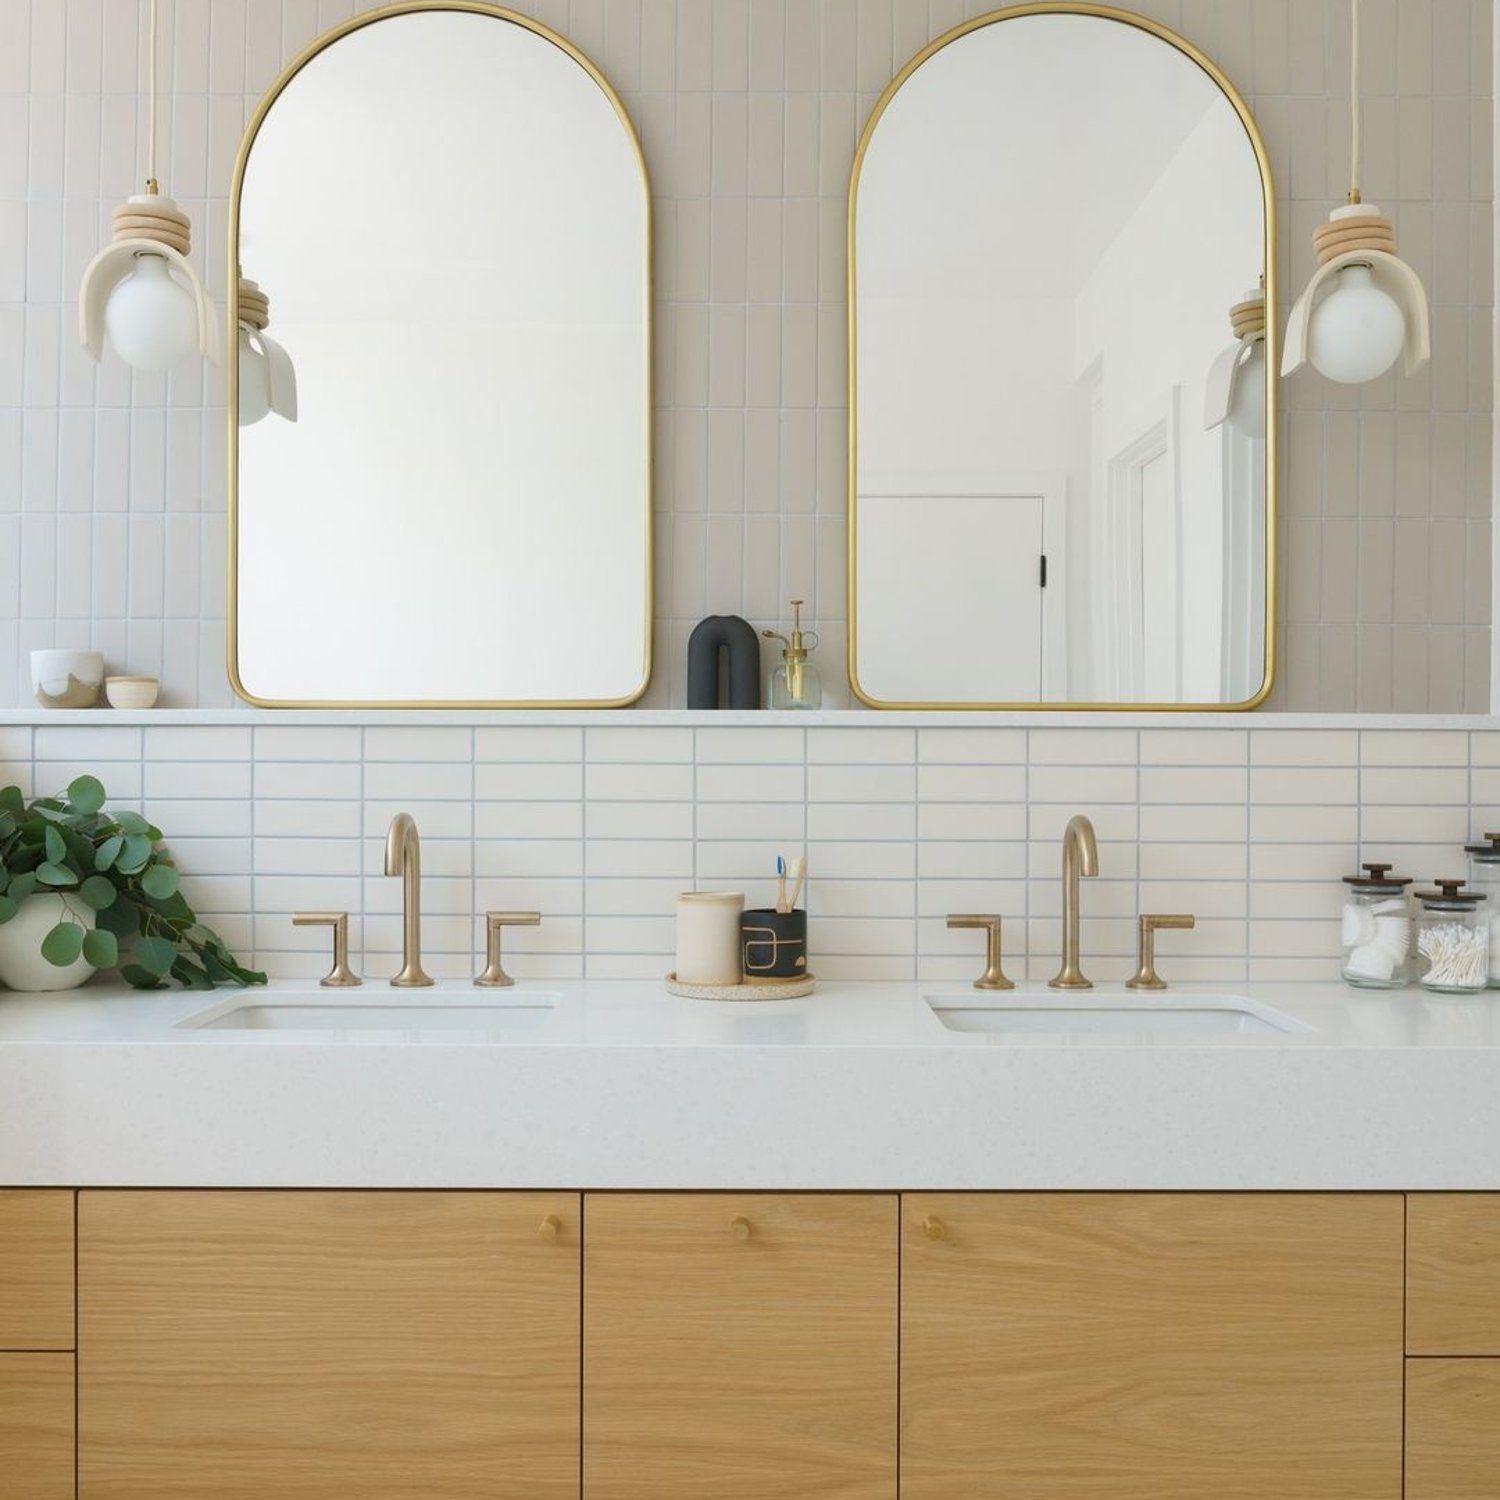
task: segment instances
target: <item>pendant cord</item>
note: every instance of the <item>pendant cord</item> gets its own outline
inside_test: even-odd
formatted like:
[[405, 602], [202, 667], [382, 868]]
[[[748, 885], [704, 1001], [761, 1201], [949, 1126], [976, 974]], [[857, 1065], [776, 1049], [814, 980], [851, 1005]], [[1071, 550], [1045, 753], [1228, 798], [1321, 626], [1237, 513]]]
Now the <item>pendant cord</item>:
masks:
[[148, 99], [147, 192], [154, 195], [159, 192], [156, 169], [157, 112], [158, 0], [150, 0], [148, 38]]
[[1350, 37], [1351, 151], [1350, 204], [1359, 204], [1362, 200], [1360, 184], [1361, 118], [1360, 76], [1360, 21], [1359, 0], [1350, 0]]

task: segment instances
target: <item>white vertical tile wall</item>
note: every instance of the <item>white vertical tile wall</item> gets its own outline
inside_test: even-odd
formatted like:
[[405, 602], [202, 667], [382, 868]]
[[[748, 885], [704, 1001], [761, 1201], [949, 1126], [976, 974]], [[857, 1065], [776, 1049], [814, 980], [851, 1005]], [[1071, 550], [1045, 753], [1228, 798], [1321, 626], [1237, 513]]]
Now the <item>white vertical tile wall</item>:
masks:
[[652, 977], [671, 966], [674, 896], [686, 888], [742, 890], [751, 905], [771, 900], [775, 855], [807, 853], [811, 959], [822, 976], [967, 981], [982, 968], [979, 935], [945, 928], [949, 911], [1000, 912], [1011, 977], [1046, 980], [1059, 964], [1060, 832], [1073, 811], [1088, 812], [1099, 835], [1100, 875], [1083, 883], [1083, 946], [1094, 978], [1128, 977], [1139, 911], [1193, 911], [1196, 930], [1163, 934], [1159, 962], [1168, 977], [1216, 982], [1329, 976], [1336, 960], [1341, 879], [1364, 859], [1387, 859], [1418, 879], [1465, 872], [1464, 841], [1500, 824], [1500, 730], [1275, 728], [1273, 720], [1211, 728], [735, 727], [0, 727], [0, 781], [47, 793], [88, 768], [121, 806], [143, 807], [167, 833], [190, 898], [227, 939], [280, 976], [311, 977], [326, 969], [327, 931], [291, 927], [291, 913], [310, 908], [348, 910], [357, 963], [377, 978], [399, 967], [401, 883], [382, 874], [384, 832], [397, 809], [415, 813], [423, 839], [424, 938], [432, 973], [457, 979], [475, 971], [485, 909], [541, 909], [543, 924], [506, 935], [518, 975]]
[[[931, 36], [988, 6], [980, 0], [518, 0], [594, 56], [621, 91], [643, 137], [657, 208], [659, 671], [649, 703], [683, 702], [685, 635], [704, 612], [740, 611], [759, 626], [800, 595], [821, 631], [831, 702], [844, 702], [845, 533], [844, 196], [857, 130], [894, 69]], [[144, 113], [137, 95], [144, 0], [0, 0], [0, 706], [25, 702], [24, 657], [33, 646], [98, 644], [116, 667], [161, 672], [170, 704], [222, 705], [224, 492], [221, 375], [195, 366], [162, 379], [89, 363], [76, 346], [71, 302], [82, 268], [105, 236], [109, 207], [137, 186]], [[1396, 217], [1402, 247], [1433, 293], [1434, 359], [1429, 372], [1349, 390], [1303, 375], [1289, 384], [1283, 443], [1284, 672], [1274, 705], [1293, 709], [1482, 710], [1488, 707], [1492, 243], [1491, 0], [1366, 0], [1366, 191]], [[1137, 0], [1137, 7], [1204, 46], [1249, 97], [1271, 145], [1281, 202], [1283, 285], [1293, 292], [1311, 270], [1310, 231], [1345, 190], [1347, 45], [1345, 0]], [[194, 217], [198, 260], [216, 297], [224, 293], [225, 194], [243, 119], [286, 57], [357, 8], [350, 0], [161, 0], [174, 91], [165, 112], [164, 182]]]

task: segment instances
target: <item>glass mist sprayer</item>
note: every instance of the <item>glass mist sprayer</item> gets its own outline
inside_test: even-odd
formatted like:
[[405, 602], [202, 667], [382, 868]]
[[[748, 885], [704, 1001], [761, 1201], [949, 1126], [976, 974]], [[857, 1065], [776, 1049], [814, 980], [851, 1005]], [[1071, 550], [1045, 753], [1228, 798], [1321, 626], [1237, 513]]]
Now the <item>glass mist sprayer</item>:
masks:
[[817, 647], [819, 639], [815, 631], [802, 631], [800, 616], [803, 600], [791, 600], [793, 619], [790, 636], [768, 629], [762, 632], [765, 637], [783, 642], [782, 659], [769, 673], [768, 706], [773, 709], [818, 709], [822, 701], [821, 678], [817, 667], [809, 659], [809, 653]]

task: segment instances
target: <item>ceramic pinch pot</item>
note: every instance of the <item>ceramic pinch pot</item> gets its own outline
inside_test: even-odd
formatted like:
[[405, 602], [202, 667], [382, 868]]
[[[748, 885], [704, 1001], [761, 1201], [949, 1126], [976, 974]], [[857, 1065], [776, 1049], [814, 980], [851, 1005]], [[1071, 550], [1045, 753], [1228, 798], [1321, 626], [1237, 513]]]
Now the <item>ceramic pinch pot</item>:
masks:
[[44, 649], [31, 652], [31, 674], [33, 690], [41, 706], [51, 709], [71, 709], [92, 707], [97, 701], [104, 676], [104, 660], [101, 652], [65, 649]]
[[46, 934], [62, 920], [71, 920], [87, 930], [95, 927], [95, 914], [74, 894], [67, 898], [55, 892], [37, 892], [24, 899], [11, 920], [0, 925], [0, 979], [9, 989], [19, 991], [55, 991], [75, 988], [84, 983], [96, 970], [82, 957], [65, 966], [54, 965], [42, 956], [41, 947]]
[[111, 707], [122, 710], [143, 710], [155, 707], [160, 691], [159, 679], [153, 676], [112, 676], [105, 679], [105, 698]]

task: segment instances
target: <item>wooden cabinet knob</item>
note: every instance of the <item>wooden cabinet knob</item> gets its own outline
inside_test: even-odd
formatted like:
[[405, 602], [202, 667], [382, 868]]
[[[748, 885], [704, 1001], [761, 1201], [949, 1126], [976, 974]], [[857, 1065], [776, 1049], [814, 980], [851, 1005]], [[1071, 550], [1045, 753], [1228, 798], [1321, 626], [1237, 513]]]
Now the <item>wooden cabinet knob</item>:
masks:
[[560, 1233], [561, 1227], [561, 1220], [557, 1214], [547, 1214], [542, 1220], [538, 1230], [539, 1236], [543, 1241], [550, 1242], [556, 1241]]
[[737, 1215], [731, 1219], [729, 1226], [731, 1234], [737, 1241], [744, 1242], [750, 1240], [752, 1233], [752, 1226], [749, 1220], [742, 1215]]
[[928, 1216], [923, 1221], [922, 1228], [925, 1235], [929, 1240], [938, 1241], [943, 1240], [946, 1236], [946, 1229], [942, 1221], [934, 1216]]

